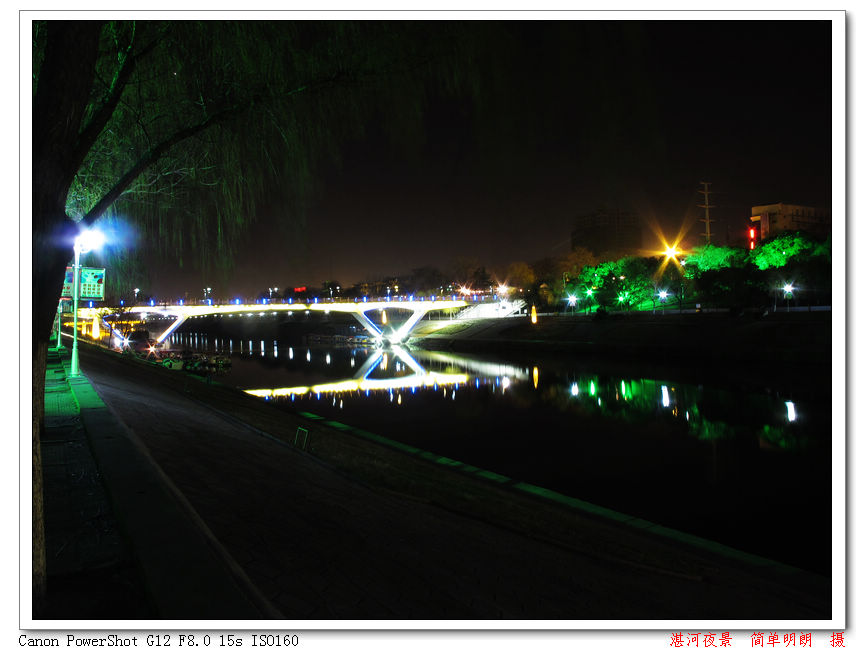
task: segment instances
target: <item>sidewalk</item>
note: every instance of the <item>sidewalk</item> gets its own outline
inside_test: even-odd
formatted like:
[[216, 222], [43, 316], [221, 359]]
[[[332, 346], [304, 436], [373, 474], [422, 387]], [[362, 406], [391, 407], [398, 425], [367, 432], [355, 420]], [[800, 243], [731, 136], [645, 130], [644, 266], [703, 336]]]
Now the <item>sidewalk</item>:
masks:
[[257, 619], [269, 616], [268, 607], [230, 566], [202, 528], [186, 510], [145, 451], [136, 446], [84, 376], [69, 377], [69, 351], [48, 351], [45, 393], [45, 430], [42, 442], [49, 603], [46, 618], [119, 619], [177, 618], [202, 620], [228, 618]]

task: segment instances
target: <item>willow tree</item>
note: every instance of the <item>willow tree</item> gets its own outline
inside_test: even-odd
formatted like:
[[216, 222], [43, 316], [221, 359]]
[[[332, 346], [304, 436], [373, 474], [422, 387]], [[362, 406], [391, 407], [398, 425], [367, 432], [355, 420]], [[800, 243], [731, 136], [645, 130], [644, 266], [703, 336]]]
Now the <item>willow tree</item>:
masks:
[[47, 348], [64, 276], [77, 232], [121, 212], [134, 223], [141, 237], [164, 254], [204, 266], [231, 265], [233, 247], [255, 216], [259, 200], [277, 188], [289, 205], [299, 206], [313, 180], [316, 161], [338, 154], [340, 141], [361, 131], [371, 115], [385, 111], [393, 142], [406, 146], [417, 140], [425, 95], [433, 85], [448, 92], [464, 85], [473, 40], [461, 38], [457, 23], [301, 22], [46, 22], [33, 24], [33, 209], [33, 451], [34, 599], [37, 606], [44, 598], [45, 572], [40, 440], [44, 417], [44, 388]]

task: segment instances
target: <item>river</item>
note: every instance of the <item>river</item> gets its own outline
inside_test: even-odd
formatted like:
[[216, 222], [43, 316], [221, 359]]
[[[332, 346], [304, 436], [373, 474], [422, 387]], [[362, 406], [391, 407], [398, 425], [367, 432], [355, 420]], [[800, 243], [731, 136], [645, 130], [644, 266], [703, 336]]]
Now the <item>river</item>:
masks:
[[748, 381], [684, 383], [670, 370], [632, 375], [572, 356], [524, 353], [469, 355], [395, 348], [381, 349], [309, 342], [299, 345], [296, 339], [222, 338], [183, 329], [171, 337], [172, 345], [231, 357], [231, 367], [216, 380], [250, 392], [289, 410], [310, 412], [520, 480], [828, 576], [831, 564], [831, 401], [824, 392], [792, 393], [748, 377]]

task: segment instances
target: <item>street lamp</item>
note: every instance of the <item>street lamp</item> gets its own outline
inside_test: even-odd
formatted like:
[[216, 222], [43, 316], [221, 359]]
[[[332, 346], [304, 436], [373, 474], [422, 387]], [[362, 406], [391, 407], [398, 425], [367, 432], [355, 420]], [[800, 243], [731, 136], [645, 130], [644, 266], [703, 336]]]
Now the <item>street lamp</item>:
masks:
[[665, 315], [667, 298], [669, 294], [667, 290], [660, 290], [658, 295], [661, 302], [663, 306], [662, 311], [662, 315]]
[[80, 289], [80, 255], [101, 247], [104, 242], [104, 236], [99, 230], [84, 230], [74, 240], [73, 292], [73, 342], [70, 377], [80, 376], [78, 354], [78, 332], [77, 328], [78, 314], [78, 305]]
[[790, 312], [790, 302], [789, 302], [792, 297], [793, 293], [795, 287], [790, 283], [786, 283], [782, 288], [784, 295], [785, 300], [787, 304], [787, 311]]

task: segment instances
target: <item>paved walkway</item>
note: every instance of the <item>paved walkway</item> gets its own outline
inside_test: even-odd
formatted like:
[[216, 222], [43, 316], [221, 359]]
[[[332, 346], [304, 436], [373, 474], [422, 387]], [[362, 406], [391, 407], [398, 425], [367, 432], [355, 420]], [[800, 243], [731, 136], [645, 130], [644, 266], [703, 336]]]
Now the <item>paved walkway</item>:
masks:
[[[410, 499], [360, 482], [185, 393], [180, 373], [121, 361], [108, 353], [83, 349], [81, 359], [87, 381], [71, 383], [93, 451], [116, 514], [116, 529], [121, 530], [140, 569], [140, 580], [156, 618], [233, 619], [249, 618], [418, 620], [493, 619], [527, 620], [684, 619], [722, 620], [761, 619], [818, 620], [828, 618], [828, 581], [794, 570], [745, 562], [625, 527], [573, 515], [556, 519], [573, 522], [570, 537], [545, 539], [455, 511], [431, 500]], [[514, 496], [514, 507], [542, 509]], [[83, 526], [79, 549], [92, 534]], [[284, 430], [293, 432], [294, 421], [286, 420]], [[320, 430], [315, 435], [347, 435]]]

